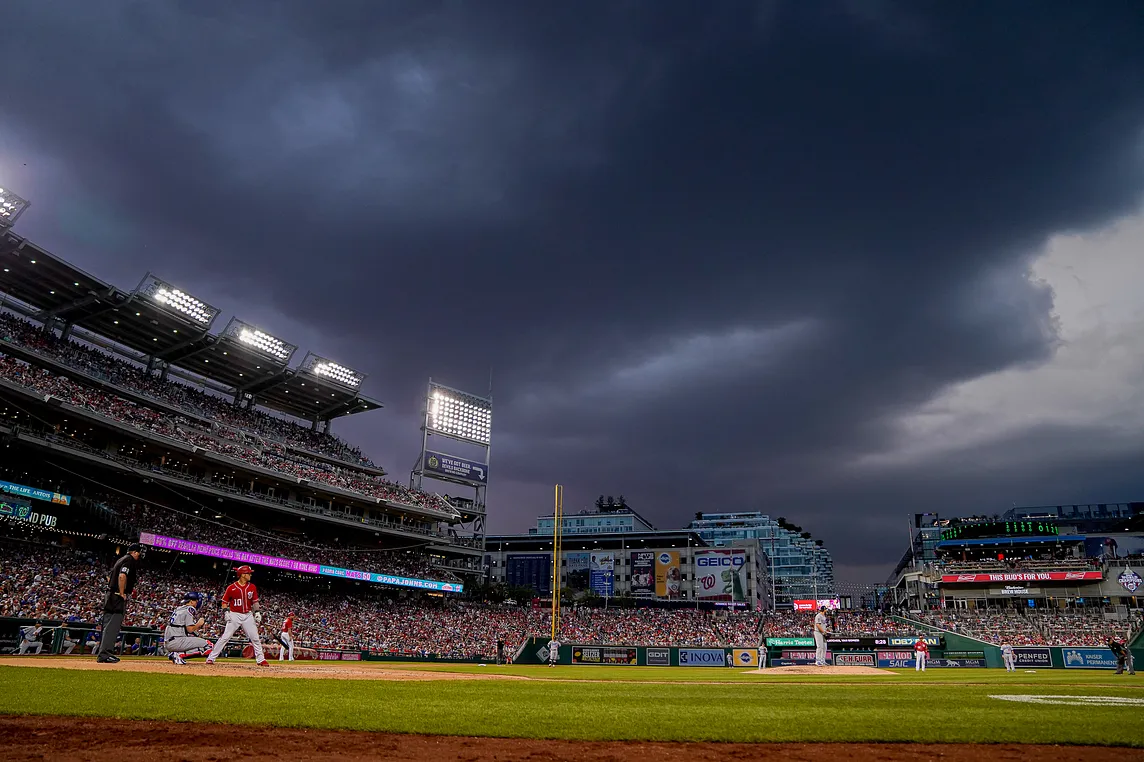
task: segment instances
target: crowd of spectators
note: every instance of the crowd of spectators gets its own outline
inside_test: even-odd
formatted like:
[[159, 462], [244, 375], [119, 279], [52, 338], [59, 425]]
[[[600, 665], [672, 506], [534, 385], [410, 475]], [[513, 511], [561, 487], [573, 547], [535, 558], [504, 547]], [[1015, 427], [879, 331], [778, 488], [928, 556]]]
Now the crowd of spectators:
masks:
[[93, 377], [219, 423], [223, 426], [245, 431], [280, 444], [302, 449], [351, 464], [376, 468], [375, 464], [357, 448], [328, 433], [316, 431], [256, 409], [238, 408], [224, 399], [182, 383], [161, 379], [149, 373], [143, 368], [88, 345], [72, 340], [64, 341], [35, 324], [10, 313], [0, 313], [0, 338], [36, 352]]
[[[510, 655], [530, 636], [547, 637], [551, 629], [548, 609], [526, 606], [485, 604], [452, 598], [439, 598], [377, 586], [354, 587], [351, 592], [299, 592], [259, 581], [265, 620], [263, 635], [270, 638], [287, 613], [295, 613], [297, 643], [306, 647], [370, 650], [381, 654], [454, 658], [494, 658], [497, 640], [503, 640]], [[761, 637], [794, 637], [810, 635], [811, 612], [712, 612], [683, 609], [574, 607], [563, 612], [559, 640], [573, 644], [721, 647], [758, 645]], [[97, 623], [104, 597], [108, 559], [61, 546], [12, 541], [3, 545], [5, 562], [0, 572], [0, 616], [80, 623]], [[1024, 645], [1100, 645], [1111, 634], [1124, 635], [1124, 623], [1105, 622], [1099, 612], [1073, 611], [1039, 614], [974, 612], [958, 616], [946, 611], [925, 616], [928, 624], [1000, 644]], [[219, 563], [217, 574], [207, 577], [173, 571], [165, 565], [148, 563], [128, 609], [125, 625], [162, 629], [170, 613], [188, 589], [207, 595], [201, 612], [207, 620], [208, 637], [217, 636], [223, 625], [216, 598], [226, 579], [228, 565]], [[873, 611], [833, 611], [831, 629], [839, 635], [916, 635], [912, 627]]]
[[912, 615], [928, 624], [997, 645], [1028, 646], [1102, 646], [1112, 637], [1124, 637], [1127, 627], [1140, 628], [1139, 617], [1127, 624], [1121, 620], [1107, 620], [1103, 609], [1079, 609], [1009, 609], [958, 611], [949, 609]]
[[1101, 569], [1104, 563], [1101, 558], [1091, 557], [1078, 557], [1062, 554], [1044, 554], [1038, 557], [1024, 557], [969, 559], [960, 559], [953, 557], [939, 559], [926, 566], [932, 572], [947, 574], [958, 573], [1003, 573], [1053, 571], [1089, 571]]
[[291, 477], [304, 479], [368, 497], [450, 513], [455, 512], [445, 497], [403, 486], [365, 472], [336, 467], [324, 462], [306, 459], [303, 455], [288, 451], [278, 443], [266, 442], [251, 434], [218, 428], [207, 431], [186, 418], [169, 416], [113, 394], [84, 386], [72, 380], [5, 355], [0, 355], [0, 378], [60, 399], [70, 404], [146, 432], [185, 442], [227, 457]]

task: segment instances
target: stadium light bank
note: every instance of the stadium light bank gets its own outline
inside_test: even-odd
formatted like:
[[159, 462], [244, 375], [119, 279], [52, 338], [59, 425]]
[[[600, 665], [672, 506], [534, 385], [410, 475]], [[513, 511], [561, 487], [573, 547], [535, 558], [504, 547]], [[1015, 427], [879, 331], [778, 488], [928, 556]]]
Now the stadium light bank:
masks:
[[322, 379], [330, 381], [349, 389], [358, 389], [365, 379], [365, 375], [345, 366], [336, 363], [310, 352], [303, 361], [300, 369]]
[[13, 226], [22, 213], [28, 208], [29, 202], [16, 194], [6, 187], [0, 187], [0, 229]]
[[224, 336], [283, 365], [287, 365], [294, 354], [297, 350], [297, 346], [282, 340], [237, 318], [233, 318], [223, 331]]
[[220, 310], [169, 284], [148, 272], [134, 294], [149, 298], [160, 308], [205, 330], [213, 323]]

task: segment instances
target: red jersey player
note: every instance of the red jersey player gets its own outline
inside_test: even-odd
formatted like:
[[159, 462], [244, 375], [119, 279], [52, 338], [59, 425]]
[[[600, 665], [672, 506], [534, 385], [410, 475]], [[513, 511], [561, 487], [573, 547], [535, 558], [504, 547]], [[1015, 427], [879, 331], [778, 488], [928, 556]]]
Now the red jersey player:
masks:
[[224, 649], [237, 630], [241, 629], [252, 645], [257, 666], [269, 666], [265, 659], [262, 645], [257, 626], [261, 621], [260, 605], [256, 586], [250, 582], [253, 572], [251, 567], [244, 565], [234, 570], [238, 576], [238, 581], [229, 585], [224, 592], [221, 604], [225, 613], [226, 625], [222, 636], [215, 644], [206, 661], [207, 664], [213, 665], [217, 657]]
[[295, 614], [291, 611], [286, 617], [278, 637], [281, 647], [279, 651], [279, 661], [283, 660], [284, 656], [288, 650], [290, 662], [295, 660], [294, 653], [294, 644], [292, 636], [292, 632]]
[[929, 650], [923, 636], [919, 636], [914, 644], [915, 658], [915, 671], [920, 671], [924, 672], [926, 669], [926, 662], [929, 656]]

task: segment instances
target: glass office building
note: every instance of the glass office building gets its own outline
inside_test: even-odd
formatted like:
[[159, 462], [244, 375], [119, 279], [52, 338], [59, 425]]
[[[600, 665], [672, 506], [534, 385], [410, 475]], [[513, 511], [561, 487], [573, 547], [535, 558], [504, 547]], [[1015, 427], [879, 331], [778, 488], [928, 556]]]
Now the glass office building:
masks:
[[818, 599], [838, 597], [834, 577], [833, 563], [830, 552], [813, 539], [779, 525], [778, 521], [760, 512], [737, 512], [733, 513], [703, 513], [687, 527], [714, 547], [740, 545], [757, 540], [759, 550], [769, 558], [774, 602], [776, 608], [792, 608], [795, 599]]

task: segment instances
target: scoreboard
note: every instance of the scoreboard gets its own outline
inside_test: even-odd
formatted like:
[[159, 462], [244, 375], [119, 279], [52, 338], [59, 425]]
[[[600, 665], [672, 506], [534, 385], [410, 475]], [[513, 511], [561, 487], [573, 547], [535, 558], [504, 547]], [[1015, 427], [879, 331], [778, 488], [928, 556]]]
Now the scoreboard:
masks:
[[1005, 538], [1059, 536], [1058, 526], [1053, 521], [1041, 520], [1021, 520], [1017, 521], [1000, 521], [962, 524], [943, 529], [940, 536], [941, 541], [989, 538]]

